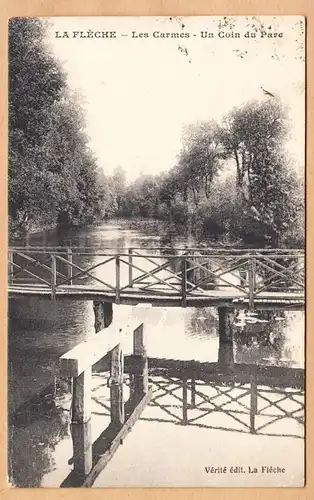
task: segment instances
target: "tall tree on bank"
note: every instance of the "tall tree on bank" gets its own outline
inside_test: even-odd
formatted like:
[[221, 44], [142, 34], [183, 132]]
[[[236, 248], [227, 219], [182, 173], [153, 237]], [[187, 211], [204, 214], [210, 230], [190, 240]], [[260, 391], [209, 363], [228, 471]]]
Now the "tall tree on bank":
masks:
[[48, 48], [45, 41], [47, 26], [43, 21], [35, 18], [12, 18], [9, 23], [9, 208], [10, 229], [13, 233], [27, 230], [34, 226], [58, 223], [78, 224], [91, 222], [102, 215], [102, 189], [98, 180], [97, 164], [88, 146], [88, 139], [84, 131], [84, 117], [77, 97], [70, 92], [67, 86], [66, 75], [58, 61]]
[[243, 215], [248, 223], [246, 230], [251, 226], [252, 234], [258, 233], [269, 238], [272, 244], [277, 246], [281, 235], [290, 224], [295, 224], [298, 208], [295, 204], [293, 195], [297, 187], [296, 175], [294, 175], [293, 167], [288, 165], [287, 155], [283, 146], [288, 132], [288, 122], [286, 112], [279, 100], [269, 97], [266, 101], [259, 102], [253, 101], [240, 108], [233, 109], [225, 119], [219, 133], [221, 142], [224, 148], [225, 158], [233, 159], [236, 169], [236, 182], [238, 194], [242, 199], [242, 205]]
[[214, 179], [218, 172], [220, 166], [219, 161], [221, 157], [221, 150], [219, 140], [217, 136], [217, 126], [215, 122], [202, 122], [186, 127], [183, 136], [183, 146], [179, 156], [179, 160], [177, 170], [178, 181], [183, 189], [184, 197], [184, 201], [187, 201], [187, 195], [188, 191], [192, 192], [194, 203], [197, 205], [202, 194], [209, 200], [211, 187]]

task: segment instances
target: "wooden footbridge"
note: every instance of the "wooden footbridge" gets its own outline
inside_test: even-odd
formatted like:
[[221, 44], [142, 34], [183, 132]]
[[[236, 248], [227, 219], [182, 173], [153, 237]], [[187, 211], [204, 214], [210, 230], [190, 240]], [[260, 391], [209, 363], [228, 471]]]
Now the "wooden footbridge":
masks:
[[183, 248], [179, 249], [155, 248], [102, 249], [74, 247], [11, 247], [9, 251], [8, 266], [9, 298], [16, 298], [26, 296], [55, 299], [67, 298], [74, 299], [82, 299], [120, 304], [135, 305], [141, 303], [150, 303], [154, 306], [224, 306], [254, 309], [262, 308], [303, 309], [305, 300], [304, 269], [304, 250], [292, 249], [223, 249]]

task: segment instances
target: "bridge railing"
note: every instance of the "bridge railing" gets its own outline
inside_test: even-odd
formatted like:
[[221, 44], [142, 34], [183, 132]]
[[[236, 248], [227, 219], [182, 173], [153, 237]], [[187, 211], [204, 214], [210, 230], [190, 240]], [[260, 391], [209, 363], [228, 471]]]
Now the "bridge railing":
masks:
[[188, 248], [174, 249], [149, 249], [129, 248], [114, 253], [111, 249], [96, 250], [91, 248], [39, 247], [11, 247], [9, 251], [9, 267], [8, 271], [9, 289], [22, 288], [26, 290], [37, 289], [49, 290], [52, 298], [61, 293], [74, 291], [99, 290], [107, 292], [113, 302], [120, 303], [121, 298], [132, 294], [162, 297], [170, 296], [179, 298], [182, 306], [186, 306], [189, 298], [213, 294], [247, 300], [251, 309], [254, 307], [254, 300], [271, 295], [279, 291], [304, 297], [304, 250], [264, 249], [260, 250], [240, 249], [194, 249]]

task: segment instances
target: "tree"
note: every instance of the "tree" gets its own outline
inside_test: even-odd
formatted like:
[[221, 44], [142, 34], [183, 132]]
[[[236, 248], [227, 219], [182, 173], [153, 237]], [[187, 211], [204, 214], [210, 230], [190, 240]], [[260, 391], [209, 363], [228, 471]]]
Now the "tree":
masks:
[[220, 147], [217, 135], [217, 127], [215, 122], [201, 122], [186, 128], [183, 135], [183, 147], [179, 155], [178, 172], [178, 179], [182, 186], [184, 186], [184, 191], [191, 190], [194, 202], [197, 205], [199, 201], [200, 193], [203, 192], [206, 198], [209, 199], [211, 186], [214, 178], [217, 174], [219, 169], [221, 156]]
[[272, 245], [278, 245], [281, 234], [286, 230], [289, 225], [295, 222], [297, 208], [292, 202], [292, 194], [297, 184], [293, 166], [288, 164], [287, 154], [283, 147], [288, 129], [288, 123], [286, 111], [278, 100], [270, 98], [266, 101], [260, 102], [253, 101], [240, 108], [234, 108], [225, 119], [218, 135], [224, 148], [224, 157], [233, 159], [236, 167], [236, 182], [238, 191], [242, 197], [242, 212], [253, 232], [263, 235], [271, 241]]
[[96, 160], [88, 146], [88, 139], [85, 131], [84, 114], [80, 104], [80, 98], [68, 89], [65, 72], [46, 44], [45, 40], [47, 24], [39, 19], [29, 18], [12, 18], [9, 23], [9, 213], [12, 232], [28, 230], [33, 224], [38, 226], [57, 223], [78, 224], [92, 222], [101, 215], [102, 191], [98, 180]]
[[161, 176], [145, 175], [142, 174], [129, 186], [125, 193], [124, 213], [128, 215], [146, 217], [158, 217], [161, 200], [160, 192], [161, 184]]
[[286, 110], [278, 100], [270, 99], [261, 102], [255, 101], [250, 102], [240, 108], [235, 108], [224, 118], [222, 127], [218, 130], [217, 135], [223, 147], [223, 155], [224, 159], [231, 158], [235, 161], [237, 176], [237, 184], [240, 188], [244, 188], [246, 183], [249, 183], [253, 164], [257, 159], [260, 154], [277, 151], [281, 148], [287, 132], [288, 127]]

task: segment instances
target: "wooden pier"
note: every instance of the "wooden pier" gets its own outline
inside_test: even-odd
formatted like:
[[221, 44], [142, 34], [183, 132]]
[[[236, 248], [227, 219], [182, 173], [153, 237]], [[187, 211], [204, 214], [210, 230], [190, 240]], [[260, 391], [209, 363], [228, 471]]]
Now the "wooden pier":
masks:
[[[151, 391], [148, 385], [148, 379], [147, 356], [144, 341], [144, 323], [135, 316], [131, 317], [126, 315], [123, 322], [123, 326], [119, 328], [114, 324], [98, 331], [96, 335], [67, 352], [60, 359], [60, 376], [72, 382], [71, 432], [73, 445], [73, 456], [69, 461], [73, 466], [73, 470], [63, 482], [61, 487], [91, 487], [95, 480], [111, 459], [140, 416], [143, 410], [151, 398]], [[110, 377], [107, 382], [110, 389], [110, 424], [94, 442], [92, 434], [91, 414], [92, 380], [92, 366], [104, 360], [109, 363]], [[124, 339], [129, 335], [133, 335], [133, 358], [141, 367], [131, 379], [129, 399], [125, 402], [123, 389], [124, 379], [124, 356], [123, 347]]]

